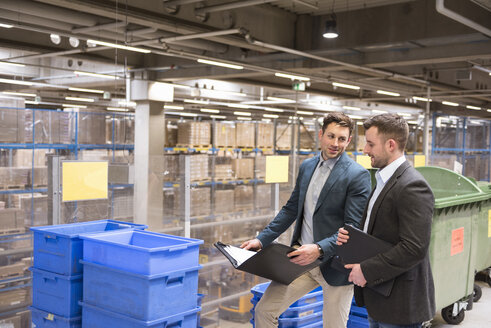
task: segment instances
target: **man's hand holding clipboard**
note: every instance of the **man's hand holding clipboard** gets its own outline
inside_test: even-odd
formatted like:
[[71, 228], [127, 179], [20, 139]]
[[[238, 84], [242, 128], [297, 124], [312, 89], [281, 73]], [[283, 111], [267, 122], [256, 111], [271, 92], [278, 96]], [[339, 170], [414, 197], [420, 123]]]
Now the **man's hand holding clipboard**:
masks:
[[367, 285], [367, 281], [364, 276], [361, 268], [360, 263], [367, 259], [373, 257], [390, 249], [393, 245], [370, 235], [358, 229], [348, 225], [343, 226], [338, 232], [336, 256], [333, 261], [333, 267], [342, 270], [342, 269], [351, 270], [349, 276], [348, 280], [358, 286], [363, 287], [367, 287], [381, 294], [386, 296], [390, 295], [393, 283], [393, 279], [377, 285]]

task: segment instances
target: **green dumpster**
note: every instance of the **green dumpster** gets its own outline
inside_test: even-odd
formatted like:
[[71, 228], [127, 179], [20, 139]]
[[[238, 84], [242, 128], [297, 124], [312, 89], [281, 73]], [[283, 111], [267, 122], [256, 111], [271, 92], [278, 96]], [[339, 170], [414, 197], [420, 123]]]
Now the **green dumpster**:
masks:
[[464, 318], [464, 311], [467, 306], [467, 302], [474, 293], [474, 271], [476, 260], [473, 243], [474, 224], [481, 219], [481, 206], [490, 197], [471, 181], [465, 177], [447, 169], [436, 167], [418, 167], [417, 169], [425, 178], [431, 187], [435, 196], [435, 200], [430, 247], [430, 260], [434, 279], [436, 308], [442, 310], [442, 316], [448, 323], [455, 324], [460, 323]]

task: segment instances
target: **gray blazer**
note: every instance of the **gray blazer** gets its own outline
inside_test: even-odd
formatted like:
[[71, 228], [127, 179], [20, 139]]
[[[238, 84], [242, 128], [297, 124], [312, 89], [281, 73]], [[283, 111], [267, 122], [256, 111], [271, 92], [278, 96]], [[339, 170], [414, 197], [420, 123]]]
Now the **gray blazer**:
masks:
[[[382, 190], [373, 207], [367, 233], [395, 245], [388, 251], [360, 263], [368, 285], [375, 285], [394, 278], [393, 288], [390, 295], [385, 297], [368, 288], [355, 287], [355, 299], [359, 306], [365, 305], [370, 316], [376, 321], [393, 324], [404, 325], [419, 323], [432, 319], [435, 313], [434, 287], [429, 258], [429, 248], [431, 233], [431, 227], [434, 204], [434, 196], [428, 184], [420, 173], [418, 172], [406, 161], [398, 168]], [[365, 224], [366, 211], [361, 226]]]
[[[313, 225], [314, 241], [321, 246], [324, 252], [323, 262], [320, 267], [324, 277], [330, 285], [337, 286], [349, 284], [346, 274], [340, 272], [330, 267], [331, 261], [335, 251], [338, 229], [346, 223], [358, 227], [371, 189], [370, 175], [368, 171], [352, 160], [347, 154], [343, 152], [333, 168], [320, 194], [313, 216]], [[320, 158], [320, 154], [312, 158], [305, 160], [300, 167], [295, 187], [288, 201], [273, 220], [257, 237], [265, 247], [273, 241], [296, 221], [292, 242], [292, 246], [299, 239], [303, 220], [304, 203], [309, 183]]]

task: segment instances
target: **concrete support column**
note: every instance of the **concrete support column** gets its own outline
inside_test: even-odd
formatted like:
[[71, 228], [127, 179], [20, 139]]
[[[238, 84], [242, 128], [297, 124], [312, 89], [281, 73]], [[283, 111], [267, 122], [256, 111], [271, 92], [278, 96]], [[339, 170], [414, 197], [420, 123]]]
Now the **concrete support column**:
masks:
[[163, 177], [161, 173], [163, 172], [163, 165], [165, 122], [162, 103], [157, 101], [143, 100], [137, 102], [135, 113], [135, 141], [134, 160], [135, 172], [134, 195], [134, 223], [147, 224], [150, 230], [157, 230], [163, 227]]

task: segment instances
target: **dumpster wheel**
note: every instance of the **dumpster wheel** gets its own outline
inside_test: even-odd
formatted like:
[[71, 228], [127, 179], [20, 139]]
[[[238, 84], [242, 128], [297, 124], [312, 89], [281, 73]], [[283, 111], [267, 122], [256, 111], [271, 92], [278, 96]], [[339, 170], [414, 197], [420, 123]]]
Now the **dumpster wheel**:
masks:
[[480, 299], [482, 295], [482, 290], [480, 286], [476, 284], [474, 284], [473, 297], [473, 302], [478, 302]]
[[465, 314], [464, 309], [461, 309], [458, 313], [458, 314], [454, 316], [453, 314], [454, 304], [452, 304], [442, 309], [441, 312], [442, 317], [448, 324], [452, 324], [455, 325], [459, 324], [464, 320]]

